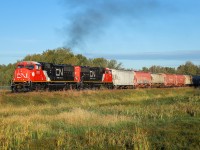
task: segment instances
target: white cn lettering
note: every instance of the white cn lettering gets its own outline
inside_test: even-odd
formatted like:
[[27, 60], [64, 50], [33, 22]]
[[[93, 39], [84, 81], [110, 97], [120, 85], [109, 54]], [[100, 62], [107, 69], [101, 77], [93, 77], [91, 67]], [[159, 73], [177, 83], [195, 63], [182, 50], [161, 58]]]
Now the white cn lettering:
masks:
[[25, 73], [17, 73], [17, 78], [28, 78], [28, 74], [27, 73], [23, 74]]
[[95, 72], [94, 71], [90, 71], [90, 77], [94, 78], [95, 76]]
[[56, 68], [56, 76], [63, 76], [63, 69], [58, 68], [57, 70]]

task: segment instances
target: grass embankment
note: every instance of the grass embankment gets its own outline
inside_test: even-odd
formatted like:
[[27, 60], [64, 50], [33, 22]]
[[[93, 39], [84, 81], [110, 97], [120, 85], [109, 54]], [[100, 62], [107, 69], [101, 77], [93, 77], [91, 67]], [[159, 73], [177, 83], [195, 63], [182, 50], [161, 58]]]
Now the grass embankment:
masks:
[[98, 149], [186, 149], [200, 149], [200, 90], [191, 88], [180, 88], [178, 89], [147, 89], [127, 90], [85, 91], [51, 92], [39, 92], [12, 94], [8, 92], [0, 92], [0, 149]]

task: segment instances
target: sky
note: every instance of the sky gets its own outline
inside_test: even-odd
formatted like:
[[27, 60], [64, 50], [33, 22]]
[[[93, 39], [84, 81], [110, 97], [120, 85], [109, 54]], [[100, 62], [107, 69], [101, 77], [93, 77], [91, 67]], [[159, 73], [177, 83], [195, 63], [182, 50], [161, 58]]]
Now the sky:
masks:
[[143, 67], [149, 67], [153, 65], [157, 65], [171, 67], [177, 67], [187, 61], [192, 61], [195, 65], [200, 65], [200, 1], [194, 0], [16, 0], [0, 0], [0, 64], [5, 64], [14, 63], [19, 60], [22, 60], [26, 55], [35, 54], [40, 54], [48, 49], [53, 49], [61, 47], [65, 47], [70, 48], [76, 54], [82, 54], [89, 58], [102, 57], [109, 59], [115, 59], [123, 64], [125, 68], [141, 69]]

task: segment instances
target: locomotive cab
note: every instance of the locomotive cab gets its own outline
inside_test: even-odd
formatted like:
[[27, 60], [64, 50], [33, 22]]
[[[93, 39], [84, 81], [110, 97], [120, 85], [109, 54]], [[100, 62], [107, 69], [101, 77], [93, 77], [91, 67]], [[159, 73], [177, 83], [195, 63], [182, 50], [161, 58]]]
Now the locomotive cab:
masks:
[[102, 81], [105, 83], [112, 83], [112, 70], [108, 68], [105, 68]]
[[32, 61], [23, 61], [18, 63], [16, 69], [15, 68], [13, 79], [11, 83], [11, 89], [13, 92], [22, 90], [25, 91], [29, 91], [31, 86], [33, 82], [41, 82], [46, 80], [46, 77], [45, 77], [40, 63]]
[[43, 75], [43, 73], [42, 68], [40, 63], [29, 61], [25, 62], [22, 62], [18, 63], [17, 67], [14, 73], [13, 82], [22, 82], [26, 81], [24, 82], [31, 81], [42, 81], [46, 80]]

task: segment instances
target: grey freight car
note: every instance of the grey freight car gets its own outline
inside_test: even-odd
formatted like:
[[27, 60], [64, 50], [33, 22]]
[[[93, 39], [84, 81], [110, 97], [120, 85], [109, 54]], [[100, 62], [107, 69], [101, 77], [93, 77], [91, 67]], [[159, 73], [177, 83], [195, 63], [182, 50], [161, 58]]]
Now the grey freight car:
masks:
[[188, 75], [184, 75], [185, 77], [185, 86], [189, 86], [193, 84], [192, 81], [192, 76]]
[[151, 74], [152, 80], [152, 86], [155, 87], [160, 87], [164, 86], [164, 78], [163, 74]]
[[133, 83], [134, 77], [134, 73], [133, 71], [121, 70], [112, 69], [111, 71], [112, 71], [113, 84], [115, 88], [132, 88], [134, 87]]

